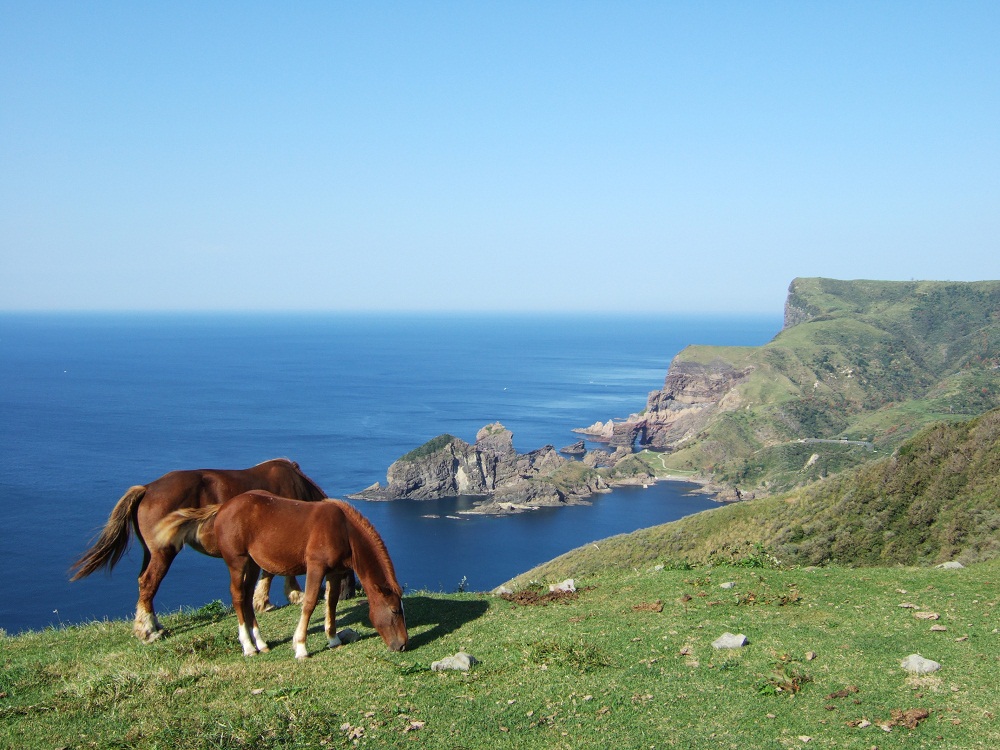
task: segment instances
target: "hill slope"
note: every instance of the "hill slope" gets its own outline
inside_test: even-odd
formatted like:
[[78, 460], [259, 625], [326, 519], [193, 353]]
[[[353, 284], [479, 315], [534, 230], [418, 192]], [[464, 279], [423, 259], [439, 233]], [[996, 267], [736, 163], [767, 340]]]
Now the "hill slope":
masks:
[[[650, 394], [646, 410], [618, 428], [626, 443], [637, 435], [640, 445], [670, 452], [658, 462], [668, 469], [695, 471], [719, 484], [758, 495], [780, 491], [871, 460], [934, 421], [968, 419], [1000, 405], [1000, 281], [960, 282], [841, 281], [815, 278], [793, 280], [785, 307], [785, 328], [764, 347], [688, 347], [671, 364], [663, 389]], [[834, 444], [801, 440], [858, 441]]]
[[967, 422], [935, 424], [904, 443], [894, 455], [782, 495], [723, 506], [678, 521], [610, 539], [572, 551], [516, 578], [518, 582], [586, 576], [609, 566], [627, 569], [664, 565], [750, 560], [764, 565], [772, 555], [786, 564], [925, 565], [955, 560], [965, 563], [1000, 557], [1000, 412], [999, 408]]

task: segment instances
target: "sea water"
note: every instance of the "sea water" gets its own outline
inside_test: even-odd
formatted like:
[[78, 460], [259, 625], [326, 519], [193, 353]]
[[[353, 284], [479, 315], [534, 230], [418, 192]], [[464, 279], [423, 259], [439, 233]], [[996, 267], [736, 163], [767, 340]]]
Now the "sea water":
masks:
[[[67, 571], [103, 525], [116, 501], [131, 485], [147, 483], [169, 471], [184, 468], [243, 468], [277, 456], [291, 458], [331, 496], [344, 496], [382, 480], [391, 461], [437, 435], [449, 433], [472, 443], [481, 426], [499, 421], [514, 433], [514, 445], [521, 453], [550, 444], [560, 448], [580, 438], [570, 430], [643, 410], [648, 392], [660, 388], [672, 357], [687, 344], [762, 345], [781, 327], [780, 317], [728, 317], [449, 315], [0, 314], [0, 558], [6, 567], [0, 583], [0, 627], [10, 633], [93, 619], [131, 617], [141, 553], [136, 544], [112, 572], [69, 584]], [[663, 481], [647, 489], [625, 488], [595, 497], [590, 505], [548, 509], [506, 517], [464, 516], [473, 498], [355, 504], [381, 532], [406, 590], [487, 590], [536, 565], [582, 544], [675, 519], [715, 505], [691, 485]], [[155, 600], [160, 613], [228, 598], [228, 575], [223, 562], [186, 550], [176, 559]]]

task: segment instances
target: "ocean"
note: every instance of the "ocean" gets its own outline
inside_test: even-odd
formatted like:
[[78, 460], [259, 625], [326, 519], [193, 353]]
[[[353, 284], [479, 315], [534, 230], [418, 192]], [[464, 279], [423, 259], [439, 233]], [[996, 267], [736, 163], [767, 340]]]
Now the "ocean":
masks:
[[[6, 567], [0, 588], [0, 628], [9, 633], [109, 618], [132, 618], [141, 552], [135, 544], [113, 571], [69, 584], [67, 570], [101, 528], [118, 498], [133, 484], [145, 484], [176, 468], [244, 468], [274, 457], [290, 457], [332, 497], [342, 497], [382, 480], [391, 461], [439, 434], [449, 433], [472, 443], [479, 428], [497, 420], [513, 432], [515, 448], [523, 452], [551, 444], [560, 449], [581, 437], [570, 430], [643, 410], [648, 392], [660, 388], [672, 357], [687, 344], [760, 345], [780, 331], [781, 317], [693, 317], [567, 315], [183, 314], [6, 314], [0, 314], [0, 556]], [[354, 502], [384, 537], [402, 584], [410, 591], [488, 590], [535, 565], [581, 545], [714, 507], [712, 500], [685, 483], [661, 482], [647, 489], [626, 487], [595, 498], [591, 504], [504, 517], [462, 516], [470, 497], [436, 501]], [[155, 600], [159, 613], [228, 599], [228, 574], [222, 561], [186, 550], [176, 559]]]

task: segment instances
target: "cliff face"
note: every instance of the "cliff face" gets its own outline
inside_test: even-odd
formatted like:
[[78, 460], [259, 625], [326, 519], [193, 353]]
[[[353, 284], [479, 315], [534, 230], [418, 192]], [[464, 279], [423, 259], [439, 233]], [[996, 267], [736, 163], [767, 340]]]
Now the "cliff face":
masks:
[[752, 366], [738, 368], [719, 358], [707, 364], [682, 360], [679, 356], [670, 366], [663, 389], [649, 394], [644, 418], [637, 423], [641, 445], [658, 449], [672, 449], [696, 435], [708, 422], [710, 418], [724, 403], [725, 397], [754, 371]]
[[427, 499], [465, 495], [479, 495], [488, 499], [483, 512], [504, 512], [531, 507], [571, 503], [600, 491], [606, 491], [608, 486], [601, 476], [591, 468], [562, 457], [551, 445], [521, 455], [514, 450], [512, 433], [496, 422], [481, 429], [474, 445], [452, 436], [442, 436], [396, 461], [388, 468], [386, 486], [378, 483], [350, 497], [370, 500]]

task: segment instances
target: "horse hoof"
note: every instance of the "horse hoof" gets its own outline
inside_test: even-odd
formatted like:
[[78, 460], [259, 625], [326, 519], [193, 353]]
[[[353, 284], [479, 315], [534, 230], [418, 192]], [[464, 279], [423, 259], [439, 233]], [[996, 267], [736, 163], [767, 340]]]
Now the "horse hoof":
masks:
[[293, 605], [300, 605], [305, 597], [301, 591], [290, 591], [287, 596], [289, 603]]
[[144, 633], [136, 633], [137, 637], [145, 644], [151, 644], [161, 639], [166, 631], [161, 630]]

